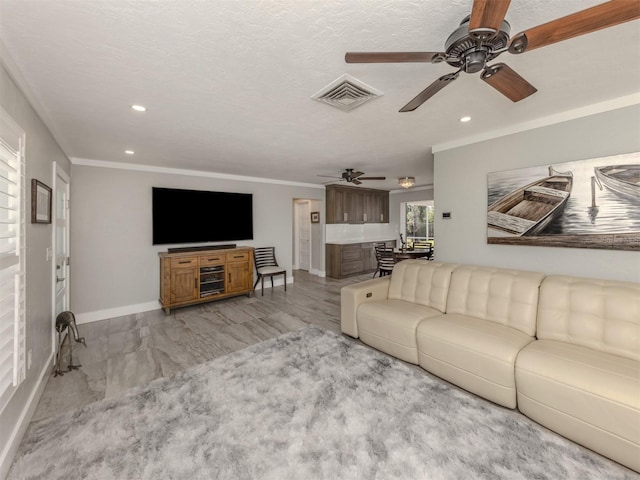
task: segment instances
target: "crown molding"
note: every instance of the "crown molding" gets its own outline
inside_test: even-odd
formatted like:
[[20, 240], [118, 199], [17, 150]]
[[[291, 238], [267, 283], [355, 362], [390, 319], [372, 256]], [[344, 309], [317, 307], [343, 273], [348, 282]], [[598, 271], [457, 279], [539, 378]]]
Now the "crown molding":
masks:
[[429, 184], [429, 185], [420, 186], [416, 187], [412, 187], [408, 189], [403, 188], [399, 189], [390, 190], [389, 193], [392, 194], [396, 194], [407, 193], [416, 191], [433, 190], [434, 188], [433, 184]]
[[273, 184], [311, 188], [325, 189], [324, 185], [313, 184], [272, 179], [266, 178], [237, 175], [195, 170], [184, 169], [137, 164], [71, 157], [70, 162], [74, 165], [125, 170], [156, 173], [201, 177], [269, 184]]
[[633, 94], [570, 110], [556, 114], [517, 124], [504, 128], [436, 145], [432, 146], [432, 153], [437, 153], [464, 146], [509, 135], [556, 124], [600, 113], [640, 104], [640, 93]]

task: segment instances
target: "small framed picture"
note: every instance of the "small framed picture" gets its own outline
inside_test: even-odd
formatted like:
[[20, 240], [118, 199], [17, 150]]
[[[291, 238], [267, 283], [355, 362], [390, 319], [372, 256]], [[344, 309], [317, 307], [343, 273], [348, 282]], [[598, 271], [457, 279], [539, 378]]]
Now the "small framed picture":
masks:
[[51, 223], [52, 205], [52, 189], [43, 183], [35, 179], [32, 179], [31, 184], [31, 223], [42, 223], [47, 224]]
[[311, 212], [311, 223], [319, 223], [320, 221], [320, 213], [318, 212]]

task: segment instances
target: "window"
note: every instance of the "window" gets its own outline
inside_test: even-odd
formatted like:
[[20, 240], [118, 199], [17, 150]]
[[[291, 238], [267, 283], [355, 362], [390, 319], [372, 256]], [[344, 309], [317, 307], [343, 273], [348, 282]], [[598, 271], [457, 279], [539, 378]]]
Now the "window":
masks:
[[24, 168], [24, 133], [10, 118], [4, 111], [0, 109], [0, 411], [5, 407], [18, 386], [25, 379], [25, 191]]
[[401, 215], [401, 228], [404, 233], [403, 235], [409, 246], [416, 241], [423, 242], [433, 240], [434, 236], [433, 222], [434, 218], [434, 209], [432, 202], [424, 201], [419, 202], [408, 202], [401, 205], [402, 210]]

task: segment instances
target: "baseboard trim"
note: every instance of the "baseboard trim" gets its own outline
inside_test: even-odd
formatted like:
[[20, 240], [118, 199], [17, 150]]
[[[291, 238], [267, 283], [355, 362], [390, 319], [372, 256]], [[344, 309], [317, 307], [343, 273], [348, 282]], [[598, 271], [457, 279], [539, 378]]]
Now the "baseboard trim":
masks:
[[77, 324], [83, 324], [112, 318], [161, 309], [161, 304], [157, 301], [149, 302], [106, 309], [82, 313], [75, 313], [76, 321]]
[[309, 272], [309, 274], [315, 275], [321, 277], [325, 277], [326, 275], [325, 271], [323, 271], [315, 269], [310, 269]]
[[[284, 281], [282, 277], [278, 276], [279, 277], [274, 276], [273, 278], [274, 284], [274, 288], [280, 286], [284, 286]], [[264, 289], [271, 288], [271, 281], [269, 277], [264, 277]], [[287, 284], [291, 284], [294, 283], [294, 279], [293, 275], [287, 277]], [[256, 285], [254, 291], [261, 291], [261, 279]]]
[[12, 431], [6, 446], [0, 457], [0, 478], [4, 479], [8, 474], [22, 439], [36, 410], [39, 401], [44, 391], [47, 382], [46, 380], [53, 367], [54, 355], [53, 352], [47, 360], [44, 367], [41, 372], [38, 382], [29, 397], [26, 404], [21, 413], [17, 422]]

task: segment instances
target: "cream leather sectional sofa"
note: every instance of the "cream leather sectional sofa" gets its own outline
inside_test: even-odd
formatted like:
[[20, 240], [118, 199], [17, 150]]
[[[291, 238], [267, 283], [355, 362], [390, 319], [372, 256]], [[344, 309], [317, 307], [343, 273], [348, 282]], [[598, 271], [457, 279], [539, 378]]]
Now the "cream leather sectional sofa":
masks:
[[505, 407], [514, 408], [546, 427], [640, 473], [640, 284], [564, 276], [470, 265], [459, 265], [408, 259], [396, 265], [392, 275], [344, 287], [341, 292], [341, 327], [343, 332], [373, 347], [424, 369], [467, 390]]

